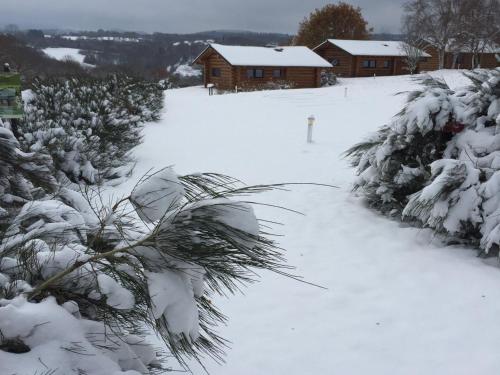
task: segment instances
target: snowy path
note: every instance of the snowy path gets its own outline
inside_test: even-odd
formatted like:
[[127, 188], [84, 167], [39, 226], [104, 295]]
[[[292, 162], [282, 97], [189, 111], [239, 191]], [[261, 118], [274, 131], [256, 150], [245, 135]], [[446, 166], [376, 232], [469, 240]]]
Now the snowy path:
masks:
[[[427, 231], [403, 227], [366, 209], [349, 191], [354, 174], [340, 154], [367, 133], [386, 123], [401, 107], [405, 97], [392, 95], [416, 86], [406, 76], [347, 80], [343, 83], [349, 87], [349, 97], [344, 99], [344, 85], [326, 89], [265, 92], [209, 97], [201, 87], [167, 91], [166, 110], [161, 123], [147, 125], [144, 142], [136, 151], [139, 162], [134, 178], [151, 168], [174, 164], [179, 174], [199, 171], [227, 173], [248, 183], [314, 182], [338, 185], [339, 189], [310, 186], [293, 187], [291, 192], [274, 192], [261, 196], [259, 200], [304, 212], [303, 216], [263, 207], [257, 209], [259, 217], [282, 222], [285, 226], [274, 228], [283, 235], [279, 242], [288, 250], [288, 259], [307, 280], [325, 286], [327, 291], [263, 272], [262, 282], [245, 289], [245, 296], [216, 300], [231, 320], [221, 333], [233, 343], [225, 365], [221, 367], [207, 359], [209, 372], [218, 375], [251, 375], [258, 374], [287, 375], [332, 374], [337, 375], [498, 374], [500, 359], [496, 351], [500, 338], [500, 270], [476, 258], [474, 251], [458, 248], [444, 248], [434, 243]], [[312, 113], [317, 119], [313, 145], [306, 144], [306, 119]], [[193, 364], [194, 373], [203, 373], [197, 365]]]

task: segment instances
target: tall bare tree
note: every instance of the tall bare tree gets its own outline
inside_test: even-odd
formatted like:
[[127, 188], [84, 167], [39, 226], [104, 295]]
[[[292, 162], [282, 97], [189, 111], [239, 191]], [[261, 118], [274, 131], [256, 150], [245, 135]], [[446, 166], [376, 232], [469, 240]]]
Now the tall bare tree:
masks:
[[410, 0], [404, 7], [405, 13], [403, 20], [403, 29], [411, 34], [410, 40], [423, 40], [438, 51], [439, 69], [444, 68], [446, 51], [459, 53], [464, 50], [473, 54], [472, 67], [479, 66], [479, 54], [484, 52], [498, 41], [500, 37], [500, 0]]
[[408, 23], [403, 25], [404, 41], [401, 42], [400, 48], [404, 54], [403, 60], [405, 64], [408, 71], [412, 74], [416, 72], [419, 64], [422, 59], [423, 55], [423, 50], [428, 45], [423, 39], [419, 37], [418, 33], [411, 29], [412, 25]]
[[458, 32], [459, 26], [457, 21], [460, 13], [462, 0], [412, 0], [404, 5], [405, 14], [403, 19], [403, 23], [413, 34], [411, 38], [415, 40], [419, 39], [424, 41], [437, 50], [439, 61], [439, 69], [444, 68], [445, 58], [445, 53], [452, 43]]
[[460, 48], [472, 54], [472, 67], [476, 67], [480, 66], [480, 62], [479, 55], [491, 48], [500, 40], [500, 0], [462, 0], [460, 16], [458, 21], [460, 25], [456, 38], [455, 44]]

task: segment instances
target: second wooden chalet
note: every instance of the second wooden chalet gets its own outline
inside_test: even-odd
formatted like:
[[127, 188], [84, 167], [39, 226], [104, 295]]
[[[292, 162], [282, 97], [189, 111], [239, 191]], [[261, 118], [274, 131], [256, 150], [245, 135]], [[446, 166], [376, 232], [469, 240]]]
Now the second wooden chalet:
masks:
[[242, 46], [229, 46], [217, 44], [210, 44], [192, 63], [204, 66], [204, 82], [205, 86], [212, 84], [219, 89], [226, 90], [232, 90], [236, 87], [243, 88], [254, 88], [265, 87], [265, 83], [276, 82], [289, 83], [292, 88], [311, 88], [320, 87], [321, 70], [331, 70], [332, 65], [320, 56], [306, 47], [295, 46], [291, 47], [264, 47]]
[[[313, 49], [313, 50], [333, 65], [333, 72], [339, 76], [351, 77], [399, 75], [406, 74], [410, 74], [404, 61], [406, 54], [400, 41], [347, 40], [329, 39]], [[422, 63], [432, 56], [422, 51], [421, 56]]]

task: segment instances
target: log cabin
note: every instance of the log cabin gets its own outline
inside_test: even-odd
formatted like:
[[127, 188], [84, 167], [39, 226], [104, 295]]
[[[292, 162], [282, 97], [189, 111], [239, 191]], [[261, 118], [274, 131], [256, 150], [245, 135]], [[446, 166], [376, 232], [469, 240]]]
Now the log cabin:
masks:
[[299, 46], [287, 47], [230, 46], [217, 44], [210, 44], [191, 64], [203, 65], [204, 81], [205, 87], [214, 85], [217, 89], [224, 90], [265, 88], [269, 84], [276, 83], [295, 88], [311, 88], [320, 87], [321, 75], [322, 70], [333, 68], [331, 64], [308, 48]]
[[[400, 41], [347, 40], [328, 39], [312, 50], [332, 64], [332, 71], [338, 76], [350, 77], [383, 76], [409, 74], [409, 71], [404, 61], [406, 54], [403, 49]], [[432, 56], [422, 50], [421, 55], [421, 63], [424, 62]]]
[[[488, 45], [476, 57], [467, 47], [457, 48], [447, 48], [444, 55], [444, 69], [473, 69], [477, 67], [492, 69], [500, 66], [500, 47]], [[431, 71], [439, 69], [439, 52], [434, 46], [429, 46], [423, 49], [428, 53], [432, 55], [432, 57], [421, 63], [421, 70]]]

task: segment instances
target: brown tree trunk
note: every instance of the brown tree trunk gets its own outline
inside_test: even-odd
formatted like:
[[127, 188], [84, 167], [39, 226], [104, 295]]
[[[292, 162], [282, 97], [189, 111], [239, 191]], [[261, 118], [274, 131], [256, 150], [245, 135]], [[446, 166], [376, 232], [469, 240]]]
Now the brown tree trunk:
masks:
[[445, 49], [442, 49], [438, 51], [439, 65], [439, 69], [444, 69], [445, 61]]

